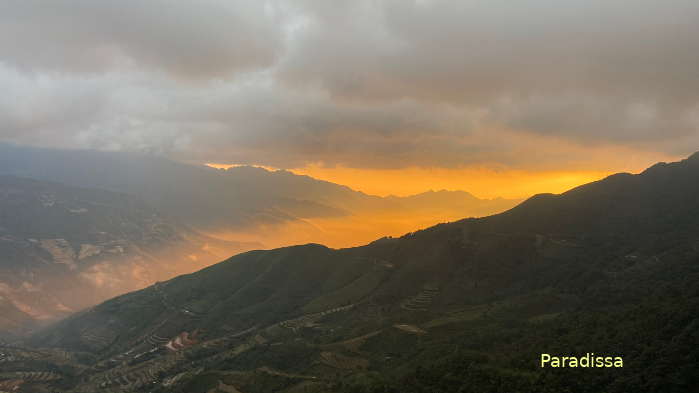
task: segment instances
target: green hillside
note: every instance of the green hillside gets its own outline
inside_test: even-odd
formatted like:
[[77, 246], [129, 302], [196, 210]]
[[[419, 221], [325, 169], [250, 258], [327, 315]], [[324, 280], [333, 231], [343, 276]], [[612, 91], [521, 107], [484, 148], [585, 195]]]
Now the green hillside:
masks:
[[[91, 360], [88, 364], [77, 360], [60, 375], [63, 391], [222, 392], [362, 392], [692, 392], [699, 379], [699, 153], [682, 162], [657, 165], [638, 175], [621, 174], [556, 195], [539, 195], [500, 215], [445, 224], [396, 238], [385, 238], [359, 248], [334, 250], [315, 244], [240, 254], [214, 266], [118, 297], [63, 321], [35, 335], [28, 345], [65, 350]], [[623, 357], [623, 368], [541, 368], [541, 353], [580, 357], [587, 353]], [[44, 386], [60, 386], [37, 382], [23, 385], [27, 391]]]

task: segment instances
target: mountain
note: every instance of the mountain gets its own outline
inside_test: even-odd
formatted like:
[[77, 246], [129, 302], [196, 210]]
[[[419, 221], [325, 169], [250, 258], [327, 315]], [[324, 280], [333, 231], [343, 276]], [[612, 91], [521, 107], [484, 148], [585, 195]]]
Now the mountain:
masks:
[[72, 187], [55, 183], [0, 175], [0, 307], [3, 311], [0, 320], [0, 331], [13, 331], [27, 327], [27, 320], [46, 321], [58, 318], [119, 294], [149, 285], [155, 281], [199, 269], [230, 253], [256, 246], [251, 244], [237, 244], [210, 238], [168, 219], [149, 206], [128, 195], [99, 190]]
[[249, 166], [235, 167], [225, 170], [177, 162], [161, 157], [133, 153], [74, 150], [41, 149], [0, 144], [0, 174], [4, 174], [57, 182], [80, 187], [96, 188], [129, 194], [142, 200], [167, 215], [176, 219], [201, 232], [228, 240], [257, 242], [269, 247], [307, 242], [322, 242], [335, 247], [358, 245], [387, 234], [399, 234], [458, 218], [493, 214], [510, 208], [521, 200], [479, 199], [465, 192], [431, 192], [412, 197], [378, 197], [355, 191], [347, 187], [282, 170], [274, 171]]
[[14, 303], [0, 294], [0, 332], [3, 332], [7, 336], [19, 336], [27, 326], [31, 326], [34, 322], [31, 316], [16, 307]]
[[[556, 195], [537, 195], [503, 214], [442, 224], [398, 238], [385, 238], [361, 247], [336, 250], [314, 244], [240, 254], [211, 267], [115, 298], [71, 317], [39, 333], [28, 342], [46, 359], [65, 352], [71, 360], [58, 369], [12, 351], [13, 356], [22, 358], [22, 372], [50, 372], [58, 382], [34, 380], [24, 384], [26, 392], [53, 384], [67, 391], [238, 392], [693, 392], [699, 379], [699, 153], [683, 161], [656, 165], [638, 175], [620, 174]], [[622, 358], [623, 368], [541, 368], [541, 354], [584, 357], [587, 353]], [[17, 380], [20, 366], [5, 376]]]

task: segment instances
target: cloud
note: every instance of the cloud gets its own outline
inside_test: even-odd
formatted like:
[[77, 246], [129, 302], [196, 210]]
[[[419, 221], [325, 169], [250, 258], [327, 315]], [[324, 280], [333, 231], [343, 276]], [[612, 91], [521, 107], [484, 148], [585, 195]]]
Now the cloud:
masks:
[[623, 99], [609, 95], [586, 95], [571, 93], [556, 95], [534, 95], [518, 100], [504, 99], [493, 102], [490, 107], [489, 120], [517, 130], [521, 130], [544, 135], [558, 135], [588, 144], [597, 144], [606, 142], [643, 145], [663, 143], [670, 138], [686, 138], [696, 134], [699, 129], [699, 107], [694, 103], [680, 105], [648, 99], [636, 98]]
[[589, 149], [611, 153], [636, 151], [643, 156], [683, 155], [697, 149], [699, 131], [699, 3], [687, 0], [622, 2], [590, 0], [463, 1], [405, 0], [330, 2], [321, 0], [279, 1], [67, 1], [12, 0], [4, 3], [0, 15], [0, 81], [6, 92], [0, 99], [0, 139], [35, 145], [150, 151], [188, 160], [248, 163], [291, 168], [313, 163], [368, 168], [491, 166], [544, 167], [591, 164]]
[[105, 92], [108, 86], [103, 79], [85, 79], [76, 84], [73, 80], [42, 75], [28, 76], [0, 64], [0, 85], [3, 89], [0, 99], [0, 136], [6, 139], [16, 139], [30, 141], [46, 133], [65, 133], [69, 135], [77, 129], [83, 128], [100, 118], [105, 104]]
[[[311, 84], [341, 98], [385, 100], [408, 97], [492, 110], [496, 122], [537, 132], [539, 122], [546, 124], [543, 133], [559, 132], [579, 138], [612, 139], [648, 139], [654, 127], [656, 138], [695, 131], [698, 125], [685, 122], [698, 107], [699, 97], [699, 42], [699, 5], [692, 1], [636, 1], [632, 3], [601, 1], [564, 1], [536, 0], [515, 2], [469, 1], [388, 1], [380, 2], [359, 2], [351, 13], [308, 12], [313, 18], [291, 50], [279, 75], [290, 84], [296, 86]], [[507, 101], [507, 113], [516, 112], [521, 116], [500, 119], [503, 101]], [[318, 2], [307, 2], [308, 8], [318, 8]], [[523, 117], [539, 120], [521, 124]], [[650, 114], [644, 118], [640, 111]]]
[[67, 72], [97, 72], [116, 69], [151, 67], [176, 77], [189, 78], [225, 77], [234, 73], [266, 67], [273, 63], [281, 50], [282, 35], [273, 10], [264, 6], [265, 2], [248, 0], [201, 0], [196, 2], [157, 0], [110, 0], [102, 1], [80, 0], [56, 0], [49, 3], [39, 0], [10, 0], [3, 3], [0, 15], [0, 46], [3, 50], [3, 58], [6, 62], [28, 70], [59, 70]]
[[[493, 97], [592, 90], [625, 95], [664, 95], [695, 99], [699, 82], [692, 71], [699, 61], [697, 30], [699, 7], [694, 1], [673, 1], [661, 3], [646, 0], [636, 1], [632, 4], [606, 1], [553, 0], [503, 1], [417, 1], [388, 0], [380, 2], [357, 1], [351, 11], [339, 12], [307, 11], [310, 20], [291, 50], [282, 73], [291, 83], [315, 83], [340, 96], [365, 97], [421, 96], [425, 98], [458, 102], [478, 102]], [[310, 10], [327, 8], [321, 1], [305, 2]]]

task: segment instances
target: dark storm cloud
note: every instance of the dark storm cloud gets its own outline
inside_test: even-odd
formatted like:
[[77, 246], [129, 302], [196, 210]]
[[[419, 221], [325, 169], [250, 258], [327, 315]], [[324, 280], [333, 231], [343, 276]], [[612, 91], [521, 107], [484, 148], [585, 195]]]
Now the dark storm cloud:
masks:
[[[588, 1], [578, 0], [476, 1], [402, 0], [335, 2], [321, 0], [295, 1], [163, 1], [14, 0], [0, 4], [0, 81], [6, 93], [0, 99], [0, 139], [32, 144], [152, 151], [200, 161], [243, 162], [291, 168], [314, 162], [360, 167], [455, 166], [492, 162], [508, 165], [553, 165], [562, 155], [549, 147], [590, 145], [642, 150], [667, 154], [685, 154], [699, 147], [699, 3], [692, 1]], [[538, 157], [520, 153], [538, 147]]]

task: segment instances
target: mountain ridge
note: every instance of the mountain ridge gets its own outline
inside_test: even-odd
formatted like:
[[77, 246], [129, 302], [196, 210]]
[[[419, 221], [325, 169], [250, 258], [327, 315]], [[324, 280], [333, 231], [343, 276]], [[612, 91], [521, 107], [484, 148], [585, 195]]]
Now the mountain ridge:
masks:
[[[699, 303], [699, 167], [687, 160], [635, 175], [617, 175], [556, 195], [538, 195], [503, 213], [442, 224], [394, 238], [384, 238], [362, 247], [335, 249], [313, 244], [240, 254], [208, 268], [109, 301], [66, 320], [33, 337], [34, 344], [89, 352], [98, 362], [73, 385], [84, 390], [102, 386], [127, 391], [138, 388], [153, 392], [207, 390], [223, 383], [244, 392], [298, 391], [300, 376], [309, 376], [304, 388], [313, 392], [430, 392], [438, 385], [445, 392], [521, 391], [607, 391], [686, 392], [696, 385], [699, 336], [695, 335]], [[612, 370], [547, 370], [538, 366], [540, 353], [571, 354], [579, 351], [623, 355], [625, 368]], [[172, 350], [152, 342], [159, 337], [182, 341], [182, 332], [197, 333], [197, 341]], [[141, 376], [156, 371], [163, 375], [152, 380]], [[144, 360], [136, 353], [151, 353]]]

